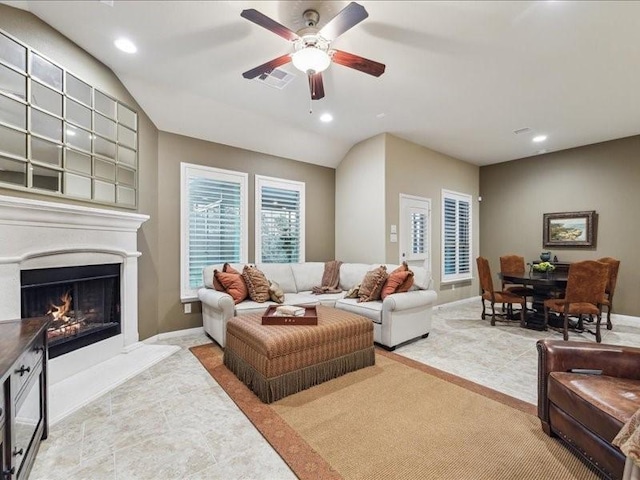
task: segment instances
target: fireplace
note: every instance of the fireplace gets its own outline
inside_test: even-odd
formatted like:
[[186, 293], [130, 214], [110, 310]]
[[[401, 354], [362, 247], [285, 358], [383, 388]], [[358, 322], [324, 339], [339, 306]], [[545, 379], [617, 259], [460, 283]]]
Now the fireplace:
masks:
[[49, 350], [49, 358], [54, 358], [65, 353], [90, 345], [121, 333], [120, 290], [120, 264], [95, 265], [34, 269], [21, 271], [21, 310], [23, 318], [43, 316], [47, 316], [52, 320], [48, 330]]

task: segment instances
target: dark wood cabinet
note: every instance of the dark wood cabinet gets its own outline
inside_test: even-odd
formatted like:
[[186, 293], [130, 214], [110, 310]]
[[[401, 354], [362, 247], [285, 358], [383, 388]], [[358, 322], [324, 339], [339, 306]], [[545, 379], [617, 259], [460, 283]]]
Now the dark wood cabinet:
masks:
[[47, 437], [47, 329], [49, 320], [44, 318], [35, 318], [0, 322], [0, 463], [2, 475], [0, 480], [27, 479], [39, 447], [40, 441]]

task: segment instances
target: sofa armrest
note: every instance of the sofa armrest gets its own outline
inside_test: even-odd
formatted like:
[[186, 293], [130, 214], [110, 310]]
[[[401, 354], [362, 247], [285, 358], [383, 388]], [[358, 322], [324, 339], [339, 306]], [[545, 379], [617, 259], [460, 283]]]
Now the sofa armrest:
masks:
[[383, 310], [388, 311], [398, 311], [427, 306], [431, 305], [437, 300], [437, 295], [435, 291], [431, 290], [417, 290], [413, 291], [390, 294], [383, 301]]
[[201, 302], [202, 302], [212, 309], [217, 310], [224, 314], [223, 316], [229, 318], [233, 316], [235, 305], [232, 297], [227, 293], [208, 288], [202, 288], [198, 290], [198, 296]]
[[640, 379], [640, 348], [593, 343], [544, 339], [537, 342], [538, 356], [538, 416], [543, 422], [548, 424], [548, 404], [547, 395], [549, 374], [556, 371], [565, 372], [575, 369], [590, 369], [601, 370], [603, 375], [621, 378]]

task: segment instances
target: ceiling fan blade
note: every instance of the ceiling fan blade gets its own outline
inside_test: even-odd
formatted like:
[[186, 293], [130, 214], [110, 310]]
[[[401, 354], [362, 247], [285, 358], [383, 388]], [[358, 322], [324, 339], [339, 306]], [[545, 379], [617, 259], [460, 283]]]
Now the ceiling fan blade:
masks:
[[384, 64], [358, 56], [353, 54], [338, 50], [334, 50], [332, 57], [332, 61], [341, 65], [355, 69], [374, 76], [378, 77], [384, 73], [386, 67]]
[[311, 74], [308, 76], [311, 95], [311, 100], [317, 100], [321, 99], [325, 97], [323, 82], [323, 78], [321, 73], [317, 73], [315, 74]]
[[290, 41], [294, 41], [300, 38], [296, 33], [260, 12], [254, 9], [246, 9], [241, 12], [241, 17], [245, 18], [250, 21]]
[[252, 79], [264, 73], [268, 73], [278, 67], [287, 63], [291, 61], [291, 54], [285, 54], [261, 65], [254, 68], [243, 73], [242, 76], [247, 79]]
[[319, 31], [319, 35], [328, 40], [334, 40], [339, 36], [368, 17], [368, 13], [364, 7], [352, 1], [333, 18]]

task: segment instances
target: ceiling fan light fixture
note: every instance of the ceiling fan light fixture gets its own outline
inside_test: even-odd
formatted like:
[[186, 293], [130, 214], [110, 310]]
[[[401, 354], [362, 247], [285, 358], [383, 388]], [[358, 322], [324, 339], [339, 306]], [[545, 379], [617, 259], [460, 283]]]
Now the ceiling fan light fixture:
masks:
[[325, 70], [329, 67], [331, 60], [327, 52], [314, 46], [307, 46], [295, 52], [292, 57], [292, 63], [297, 69], [305, 73], [319, 73]]

